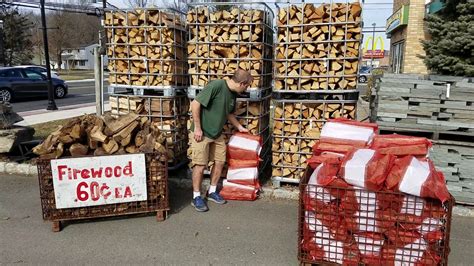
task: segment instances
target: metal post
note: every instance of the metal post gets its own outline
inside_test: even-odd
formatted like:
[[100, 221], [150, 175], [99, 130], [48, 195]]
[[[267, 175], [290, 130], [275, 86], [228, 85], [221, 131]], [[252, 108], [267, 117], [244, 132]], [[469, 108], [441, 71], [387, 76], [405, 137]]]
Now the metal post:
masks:
[[47, 110], [56, 110], [58, 109], [55, 102], [54, 97], [53, 86], [51, 78], [50, 60], [49, 55], [49, 53], [47, 31], [45, 12], [45, 0], [40, 0], [41, 10], [41, 16], [43, 35], [44, 48], [46, 65], [47, 73], [48, 95], [48, 103]]
[[6, 63], [4, 49], [4, 24], [3, 20], [0, 20], [0, 51], [0, 55], [2, 59], [3, 66], [6, 66]]
[[371, 63], [371, 67], [373, 70], [373, 64], [375, 49], [374, 44], [375, 46], [375, 31], [376, 23], [374, 23], [372, 24], [373, 28], [372, 44], [372, 50]]
[[97, 115], [102, 115], [102, 100], [101, 79], [101, 64], [100, 47], [98, 46], [94, 48], [94, 68], [95, 84], [96, 104], [96, 111]]

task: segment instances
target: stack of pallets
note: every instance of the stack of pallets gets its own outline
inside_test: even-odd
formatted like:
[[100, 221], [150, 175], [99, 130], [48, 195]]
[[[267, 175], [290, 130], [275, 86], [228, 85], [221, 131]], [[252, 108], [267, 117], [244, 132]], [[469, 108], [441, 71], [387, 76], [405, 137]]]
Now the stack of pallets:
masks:
[[467, 79], [439, 76], [400, 75], [396, 74], [385, 74], [378, 83], [372, 97], [373, 105], [372, 115], [380, 126], [381, 131], [385, 133], [394, 133], [428, 137], [435, 143], [430, 154], [438, 168], [444, 173], [450, 193], [460, 202], [474, 203], [474, 178], [472, 174], [474, 170], [474, 119], [472, 115], [474, 111], [474, 84]]

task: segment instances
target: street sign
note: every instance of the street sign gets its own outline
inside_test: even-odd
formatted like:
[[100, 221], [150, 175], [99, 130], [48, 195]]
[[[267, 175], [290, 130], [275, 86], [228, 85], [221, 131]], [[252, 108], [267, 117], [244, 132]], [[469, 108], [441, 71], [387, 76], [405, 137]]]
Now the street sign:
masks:
[[126, 155], [89, 157], [51, 160], [51, 166], [56, 206], [57, 209], [68, 208], [72, 208], [138, 201], [143, 201], [147, 200], [145, 154], [128, 154]]

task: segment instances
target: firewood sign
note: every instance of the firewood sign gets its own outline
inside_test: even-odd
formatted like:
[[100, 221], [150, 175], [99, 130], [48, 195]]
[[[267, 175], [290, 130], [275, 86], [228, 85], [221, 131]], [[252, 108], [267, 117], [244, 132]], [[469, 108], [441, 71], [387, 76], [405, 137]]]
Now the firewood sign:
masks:
[[127, 154], [127, 155], [74, 158], [51, 160], [51, 166], [56, 205], [56, 209], [68, 208], [72, 208], [130, 202], [147, 200], [145, 154]]

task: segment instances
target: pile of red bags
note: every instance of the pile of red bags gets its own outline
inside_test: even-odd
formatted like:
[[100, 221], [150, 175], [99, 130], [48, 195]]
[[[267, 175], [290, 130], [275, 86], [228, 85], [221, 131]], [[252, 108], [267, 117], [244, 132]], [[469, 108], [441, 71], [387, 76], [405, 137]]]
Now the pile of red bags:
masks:
[[260, 161], [259, 155], [262, 148], [262, 141], [261, 137], [245, 133], [235, 133], [230, 139], [227, 148], [228, 164], [227, 179], [223, 181], [223, 187], [219, 194], [226, 200], [254, 200], [258, 197], [258, 193], [260, 189], [260, 185], [258, 179], [258, 168]]
[[361, 263], [375, 265], [437, 265], [449, 251], [449, 247], [445, 246], [447, 235], [446, 229], [447, 211], [444, 204], [451, 198], [446, 186], [443, 174], [435, 169], [433, 162], [428, 158], [431, 142], [425, 138], [397, 135], [377, 135], [377, 124], [357, 122], [345, 119], [334, 119], [327, 122], [323, 127], [320, 140], [313, 148], [313, 157], [308, 160], [308, 165], [313, 170], [302, 187], [303, 209], [304, 217], [300, 247], [303, 255], [307, 260], [317, 262], [325, 261], [334, 263], [356, 265]]

